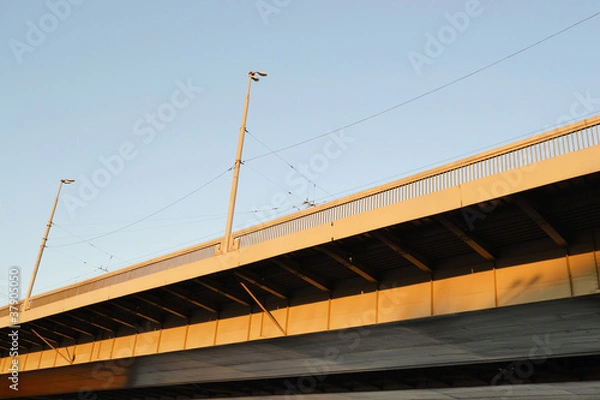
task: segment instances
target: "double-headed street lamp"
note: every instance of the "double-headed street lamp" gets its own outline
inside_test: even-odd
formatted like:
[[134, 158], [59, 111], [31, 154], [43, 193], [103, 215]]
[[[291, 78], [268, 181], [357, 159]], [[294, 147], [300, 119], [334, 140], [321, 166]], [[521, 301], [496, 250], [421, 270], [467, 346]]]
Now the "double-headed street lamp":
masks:
[[248, 84], [243, 113], [242, 121], [238, 143], [237, 152], [234, 166], [234, 170], [232, 186], [230, 198], [228, 214], [226, 230], [224, 240], [222, 246], [222, 252], [227, 252], [230, 250], [233, 219], [239, 176], [241, 161], [243, 144], [246, 130], [246, 122], [249, 103], [251, 85], [252, 81], [259, 81], [258, 76], [264, 77], [268, 75], [264, 72], [260, 72], [250, 71], [248, 74]]
[[39, 251], [34, 269], [27, 293], [23, 305], [23, 310], [28, 310], [30, 307], [30, 298], [33, 287], [41, 260], [48, 236], [52, 223], [54, 215], [58, 202], [61, 189], [63, 184], [70, 184], [74, 182], [74, 179], [62, 179], [59, 186], [50, 216]]

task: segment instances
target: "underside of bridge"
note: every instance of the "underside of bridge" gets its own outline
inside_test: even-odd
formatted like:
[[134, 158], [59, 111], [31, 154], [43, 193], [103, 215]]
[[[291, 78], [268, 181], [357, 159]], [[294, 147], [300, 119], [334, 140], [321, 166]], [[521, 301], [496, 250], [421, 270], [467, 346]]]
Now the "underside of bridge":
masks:
[[[339, 398], [418, 398], [429, 399], [520, 398], [559, 399], [600, 394], [600, 308], [598, 295], [577, 297], [342, 330], [250, 342], [136, 358], [109, 368], [103, 363], [90, 363], [21, 373], [21, 388], [30, 387], [33, 391], [8, 392], [0, 389], [3, 398], [16, 395], [39, 399], [86, 398], [129, 399], [186, 399], [301, 394], [346, 393]], [[270, 310], [375, 291], [383, 287], [398, 287], [587, 252], [596, 253], [600, 246], [600, 173], [594, 173], [479, 204], [357, 235], [252, 264], [83, 307], [23, 324], [20, 329], [20, 354], [180, 326]], [[12, 345], [5, 331], [0, 337], [0, 349], [6, 353]], [[324, 364], [312, 366], [301, 363], [331, 356]], [[600, 280], [596, 274], [594, 285], [598, 288]], [[88, 386], [94, 394], [80, 391]], [[111, 370], [110, 384], [104, 377]]]
[[[20, 395], [32, 399], [48, 400], [71, 399], [131, 399], [148, 400], [258, 397], [288, 399], [294, 395], [325, 396], [319, 398], [452, 399], [596, 399], [600, 389], [600, 358], [597, 341], [600, 330], [600, 295], [592, 295], [567, 299], [536, 303], [357, 328], [206, 348], [180, 352], [33, 371], [22, 375]], [[41, 391], [49, 394], [35, 395]]]

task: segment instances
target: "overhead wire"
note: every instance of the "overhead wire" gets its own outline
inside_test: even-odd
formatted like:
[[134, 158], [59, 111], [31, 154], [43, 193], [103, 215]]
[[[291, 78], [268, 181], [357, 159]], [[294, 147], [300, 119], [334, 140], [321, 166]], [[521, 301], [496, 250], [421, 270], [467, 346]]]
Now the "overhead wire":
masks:
[[[355, 187], [344, 191], [335, 193], [335, 197], [349, 192], [353, 192], [364, 187], [371, 187], [373, 184], [409, 174], [447, 162], [455, 160], [459, 158], [483, 151], [514, 140], [520, 138], [526, 137], [543, 132], [551, 128], [557, 128], [563, 124], [555, 124], [546, 127], [527, 132], [516, 137], [471, 151], [466, 153], [424, 166], [406, 171], [400, 174]], [[158, 254], [162, 254], [166, 251], [182, 247], [191, 243], [195, 243], [208, 237], [215, 237], [221, 233], [221, 230], [195, 239], [136, 257], [132, 259], [124, 260], [114, 265], [113, 268], [122, 265], [126, 265], [140, 259], [145, 259], [150, 256]], [[55, 287], [65, 282], [69, 282], [97, 272], [100, 268], [91, 263], [85, 261], [69, 254], [62, 252], [60, 253], [96, 267], [96, 269], [68, 280], [60, 282], [51, 286], [42, 289], [47, 289]], [[597, 112], [593, 112], [587, 113], [571, 119], [570, 122], [573, 122], [582, 118], [597, 114]], [[249, 211], [245, 213], [254, 213], [259, 211], [275, 210], [279, 208], [273, 208], [269, 209]], [[53, 251], [60, 251], [55, 248], [52, 248]], [[274, 215], [281, 214], [281, 210]], [[61, 229], [65, 229], [57, 225]]]
[[[227, 214], [215, 214], [211, 216], [195, 218], [191, 217], [184, 217], [173, 219], [150, 220], [151, 222], [158, 221], [178, 220], [187, 219], [186, 221], [150, 226], [141, 228], [133, 229], [126, 231], [129, 233], [149, 230], [158, 229], [162, 229], [177, 226], [195, 224], [202, 222], [218, 220], [227, 218]], [[271, 207], [273, 208], [258, 209], [254, 209], [246, 211], [236, 211], [236, 215], [241, 214], [255, 214], [261, 211], [270, 211], [279, 209], [279, 207]], [[85, 235], [80, 235], [75, 237], [88, 241], [91, 239], [85, 239], [89, 236], [91, 238], [105, 233], [107, 232], [96, 233]], [[66, 238], [68, 236], [62, 236], [57, 238], [54, 238], [54, 240]], [[257, 171], [255, 169], [251, 168], [253, 171]], [[53, 248], [57, 246], [48, 246]], [[69, 236], [76, 236], [72, 234]], [[124, 223], [122, 222], [118, 224]]]
[[[90, 240], [84, 238], [59, 225], [54, 222], [53, 221], [52, 225], [81, 241], [82, 243], [86, 243], [87, 244], [93, 248], [111, 257], [115, 258], [120, 259], [120, 258], [90, 242]], [[45, 246], [49, 248], [55, 248], [60, 246]]]
[[96, 270], [86, 272], [86, 273], [76, 276], [70, 279], [59, 282], [57, 282], [51, 285], [43, 286], [36, 290], [34, 293], [39, 291], [40, 292], [47, 291], [52, 289], [64, 287], [64, 284], [67, 283], [71, 282], [75, 283], [79, 281], [83, 278], [87, 277], [91, 275], [98, 274], [99, 269], [94, 269]]
[[54, 247], [62, 247], [74, 245], [90, 241], [99, 239], [124, 230], [148, 219], [171, 207], [189, 197], [204, 188], [224, 175], [233, 168], [229, 168], [219, 174], [202, 185], [176, 200], [148, 215], [124, 226], [119, 228], [97, 236], [89, 239], [71, 243], [64, 244], [53, 246]]
[[[200, 220], [204, 218], [224, 217], [226, 214], [221, 213], [219, 214], [208, 214], [202, 215], [190, 216], [171, 218], [160, 218], [150, 220], [153, 222], [165, 221], [188, 220], [194, 219], [196, 220]], [[63, 224], [63, 226], [79, 227], [97, 225], [120, 225], [129, 223], [134, 221], [132, 220], [127, 220], [123, 221], [99, 222], [91, 222], [79, 224]]]
[[589, 16], [572, 24], [537, 41], [510, 54], [464, 75], [449, 82], [399, 103], [381, 111], [377, 112], [345, 125], [327, 132], [287, 146], [271, 151], [267, 153], [249, 158], [244, 161], [248, 162], [262, 158], [288, 150], [322, 138], [329, 135], [360, 124], [412, 103], [420, 99], [435, 93], [493, 67], [539, 45], [576, 27], [590, 20], [599, 16], [600, 12], [597, 12]]
[[[422, 171], [426, 169], [438, 166], [444, 163], [455, 161], [464, 157], [479, 153], [486, 150], [492, 149], [504, 144], [512, 142], [515, 140], [527, 137], [547, 131], [549, 129], [555, 129], [565, 124], [563, 123], [557, 123], [557, 124], [546, 126], [502, 141], [451, 157], [419, 167], [415, 168], [384, 178], [354, 187], [334, 194], [337, 199], [342, 194], [353, 193], [362, 188], [370, 188], [383, 182], [389, 182], [404, 176]], [[598, 111], [593, 111], [588, 113], [580, 115], [565, 122], [572, 123], [592, 115], [597, 115]], [[318, 200], [321, 201], [326, 199], [324, 198]]]
[[180, 247], [189, 245], [193, 243], [198, 244], [202, 240], [206, 240], [207, 238], [216, 237], [222, 233], [221, 229], [220, 231], [211, 233], [176, 245], [170, 246], [166, 248], [148, 253], [129, 259], [117, 264], [118, 265], [126, 264], [130, 264], [137, 260], [144, 259], [151, 256], [159, 254], [163, 254], [167, 251], [182, 248]]
[[[170, 224], [162, 225], [158, 225], [148, 228], [159, 228], [163, 227], [174, 226], [178, 224], [186, 224], [192, 222], [198, 222], [207, 221], [219, 218], [224, 218], [228, 215], [224, 213], [218, 214], [210, 214], [195, 216], [185, 216], [174, 218], [155, 219], [147, 220], [149, 222], [176, 221], [186, 220], [182, 222], [177, 222]], [[134, 221], [132, 220], [128, 220], [124, 221], [116, 221], [103, 223], [101, 222], [92, 222], [84, 224], [73, 224], [61, 225], [64, 226], [76, 226], [78, 227], [96, 225], [117, 225], [126, 224]], [[254, 211], [241, 211], [238, 213], [251, 213]], [[88, 236], [95, 236], [95, 234], [91, 234]], [[87, 235], [83, 235], [84, 237]]]
[[310, 183], [317, 187], [330, 196], [333, 197], [333, 195], [319, 185], [308, 177], [297, 168], [272, 149], [265, 143], [256, 136], [247, 130], [245, 131], [258, 142], [267, 149], [270, 153], [274, 155], [278, 158], [289, 167], [300, 175]]
[[292, 197], [296, 198], [298, 200], [303, 201], [303, 200], [292, 192], [283, 187], [282, 185], [276, 182], [256, 169], [250, 166], [245, 166], [249, 169], [266, 180], [270, 182], [281, 189], [285, 193], [289, 196]]
[[[214, 216], [210, 218], [206, 218], [190, 220], [181, 222], [151, 226], [141, 228], [133, 229], [127, 231], [128, 233], [135, 232], [150, 230], [155, 229], [162, 229], [177, 226], [194, 224], [202, 222], [210, 221], [219, 219], [224, 218], [223, 214], [218, 216]], [[88, 241], [90, 239], [85, 239], [86, 236], [94, 237], [98, 235], [98, 233], [94, 234], [79, 236], [80, 239]], [[65, 238], [64, 236], [60, 238]]]
[[[399, 108], [414, 102], [422, 98], [437, 92], [473, 76], [514, 57], [572, 29], [590, 20], [599, 16], [600, 12], [597, 12], [570, 25], [539, 40], [512, 53], [462, 76], [426, 92], [399, 103], [393, 106], [350, 123], [325, 133], [313, 137], [300, 142], [274, 150], [268, 147], [249, 132], [248, 133], [262, 144], [269, 149], [269, 153], [260, 155], [246, 159], [245, 162], [251, 161], [271, 155], [277, 155], [281, 152], [310, 142], [321, 138], [331, 134], [357, 125], [385, 114]], [[95, 240], [128, 228], [153, 216], [167, 209], [195, 193], [227, 173], [231, 167], [217, 176], [198, 188], [179, 199], [149, 215], [133, 222], [120, 228], [88, 240]], [[68, 246], [78, 244], [82, 241], [60, 245], [61, 246]], [[330, 196], [335, 197], [331, 193], [325, 192]]]
[[[249, 162], [272, 155], [278, 156], [278, 153], [303, 145], [329, 135], [360, 124], [385, 114], [442, 90], [495, 66], [539, 45], [576, 27], [590, 20], [599, 16], [600, 12], [597, 12], [562, 29], [508, 55], [449, 82], [383, 110], [369, 115], [345, 125], [305, 140], [274, 150], [263, 144], [270, 152], [246, 159], [245, 162]], [[52, 246], [53, 248], [73, 245], [98, 239], [123, 230], [148, 219], [167, 209], [176, 204], [200, 190], [227, 173], [232, 168], [229, 168], [209, 181], [193, 191], [155, 212], [122, 227], [90, 239], [58, 246]], [[205, 238], [203, 237], [170, 248], [178, 247]], [[255, 136], [248, 132], [249, 134], [260, 142]], [[336, 196], [326, 192], [330, 196], [334, 197]], [[347, 191], [336, 194], [345, 193]], [[130, 260], [124, 262], [132, 262]], [[427, 168], [427, 166], [421, 168]]]
[[[129, 265], [133, 262], [137, 260], [144, 260], [151, 256], [162, 254], [170, 250], [180, 249], [185, 246], [189, 245], [193, 243], [195, 244], [202, 243], [201, 241], [210, 238], [216, 238], [223, 234], [223, 230], [219, 230], [192, 240], [188, 241], [159, 250], [144, 254], [124, 261], [116, 264], [113, 268], [119, 265]], [[263, 211], [274, 210], [277, 208], [270, 208], [272, 209], [267, 209], [255, 210], [251, 212], [254, 213], [257, 211]], [[241, 229], [243, 226], [237, 225], [233, 228], [236, 230]], [[279, 211], [274, 215], [276, 215], [289, 210], [281, 210], [277, 209]]]
[[84, 264], [89, 265], [95, 268], [95, 269], [99, 269], [101, 267], [100, 266], [82, 259], [69, 253], [63, 251], [59, 249], [53, 248], [49, 249], [53, 252], [57, 252], [65, 256], [70, 258], [81, 262]]

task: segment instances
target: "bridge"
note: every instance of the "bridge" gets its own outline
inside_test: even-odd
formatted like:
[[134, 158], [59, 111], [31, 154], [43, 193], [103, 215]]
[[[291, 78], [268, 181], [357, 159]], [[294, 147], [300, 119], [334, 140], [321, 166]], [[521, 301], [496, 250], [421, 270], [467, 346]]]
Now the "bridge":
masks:
[[[0, 309], [0, 347], [5, 356], [17, 345], [18, 355], [0, 358], [0, 397], [5, 398], [54, 399], [190, 399], [203, 398], [412, 399], [543, 399], [600, 398], [600, 120], [599, 116], [234, 233], [230, 249], [221, 248], [222, 238], [31, 298], [31, 307], [12, 320], [7, 308]], [[13, 375], [18, 364], [18, 392], [10, 388]]]

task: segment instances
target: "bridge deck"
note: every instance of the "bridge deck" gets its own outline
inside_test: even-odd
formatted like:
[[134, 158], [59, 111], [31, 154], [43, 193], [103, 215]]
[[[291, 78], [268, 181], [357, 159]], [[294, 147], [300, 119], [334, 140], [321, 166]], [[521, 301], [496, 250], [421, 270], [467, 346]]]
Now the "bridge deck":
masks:
[[[20, 362], [23, 372], [50, 369], [60, 371], [115, 359], [141, 359], [153, 355], [159, 357], [180, 350], [192, 352], [217, 346], [279, 338], [286, 341], [318, 333], [369, 325], [395, 323], [420, 318], [592, 295], [600, 290], [600, 204], [600, 116], [511, 145], [237, 233], [235, 251], [222, 253], [219, 241], [207, 243], [72, 286], [34, 297], [31, 310], [21, 313]], [[0, 348], [11, 347], [6, 335], [1, 335]], [[1, 315], [0, 328], [9, 326], [8, 316]], [[11, 359], [0, 359], [0, 366], [4, 371]], [[588, 351], [595, 355], [599, 350], [594, 341]], [[73, 366], [64, 353], [75, 354]], [[568, 355], [586, 353], [581, 347]]]
[[[600, 142], [600, 116], [586, 120], [398, 181], [378, 187], [280, 219], [235, 233], [238, 251], [222, 254], [219, 248], [221, 240], [212, 241], [60, 289], [33, 297], [32, 310], [20, 316], [23, 322], [101, 301], [141, 291], [254, 262], [288, 252], [329, 242], [399, 223], [481, 203], [529, 189], [596, 172], [600, 169], [598, 146]], [[1, 308], [0, 327], [8, 326], [8, 318], [4, 315], [6, 308]], [[197, 263], [212, 258], [210, 263]]]

